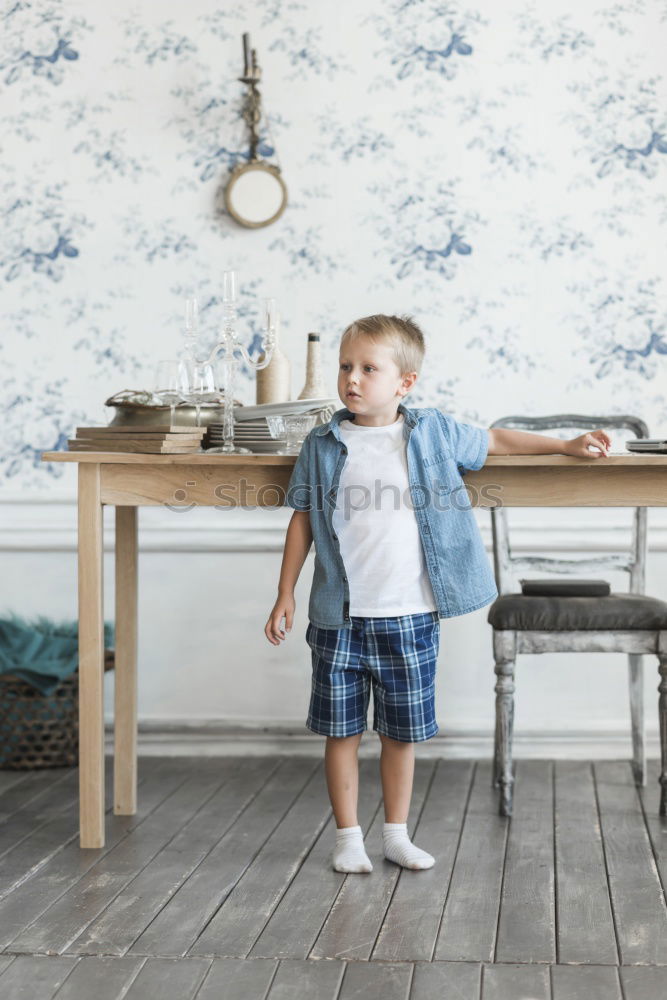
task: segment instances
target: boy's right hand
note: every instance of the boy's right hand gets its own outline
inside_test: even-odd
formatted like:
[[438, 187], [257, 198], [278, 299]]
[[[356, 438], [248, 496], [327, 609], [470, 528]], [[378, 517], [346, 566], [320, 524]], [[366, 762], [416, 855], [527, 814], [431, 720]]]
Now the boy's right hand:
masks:
[[[291, 631], [295, 606], [295, 602], [293, 597], [279, 596], [274, 605], [265, 627], [265, 633], [268, 639], [272, 644], [276, 645], [280, 644], [280, 640], [285, 638], [285, 632]], [[281, 621], [284, 616], [285, 619], [285, 630], [281, 628]]]

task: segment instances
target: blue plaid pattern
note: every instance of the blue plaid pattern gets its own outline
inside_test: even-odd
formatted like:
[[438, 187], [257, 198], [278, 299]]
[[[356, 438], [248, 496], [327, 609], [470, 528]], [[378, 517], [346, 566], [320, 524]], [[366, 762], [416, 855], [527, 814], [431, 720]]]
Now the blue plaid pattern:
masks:
[[429, 739], [439, 731], [435, 716], [435, 676], [440, 630], [438, 611], [431, 611], [392, 617], [367, 617], [351, 616], [351, 628], [325, 628], [309, 623], [305, 637], [312, 654], [312, 687], [306, 727], [325, 736], [344, 737], [360, 733], [367, 729], [367, 712], [372, 684], [374, 705], [373, 730], [399, 741], [417, 742]]

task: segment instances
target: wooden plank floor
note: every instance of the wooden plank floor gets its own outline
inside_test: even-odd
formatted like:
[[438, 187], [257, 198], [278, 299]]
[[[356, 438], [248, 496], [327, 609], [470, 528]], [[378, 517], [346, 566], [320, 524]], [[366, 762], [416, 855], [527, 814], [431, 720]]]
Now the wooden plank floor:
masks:
[[153, 1000], [347, 1000], [364, 995], [365, 1000], [658, 1000], [667, 996], [667, 820], [659, 817], [658, 761], [650, 761], [646, 788], [636, 789], [627, 761], [517, 761], [513, 818], [501, 819], [489, 761], [417, 759], [409, 832], [437, 861], [429, 871], [403, 871], [380, 855], [383, 814], [378, 760], [361, 759], [359, 817], [374, 872], [355, 876], [334, 872], [330, 861], [335, 832], [321, 758], [274, 757], [140, 758], [138, 814], [124, 818], [111, 813], [111, 761], [107, 760], [106, 845], [99, 850], [78, 848], [77, 769], [22, 773], [0, 770], [0, 997], [4, 1000]]

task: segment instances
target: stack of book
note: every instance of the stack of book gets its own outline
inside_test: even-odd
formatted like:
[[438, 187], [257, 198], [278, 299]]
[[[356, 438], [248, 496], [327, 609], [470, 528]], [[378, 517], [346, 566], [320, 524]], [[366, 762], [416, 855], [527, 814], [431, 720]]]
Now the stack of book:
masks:
[[207, 427], [152, 425], [135, 426], [131, 425], [110, 425], [94, 427], [76, 427], [76, 438], [68, 440], [68, 450], [169, 454], [199, 452]]

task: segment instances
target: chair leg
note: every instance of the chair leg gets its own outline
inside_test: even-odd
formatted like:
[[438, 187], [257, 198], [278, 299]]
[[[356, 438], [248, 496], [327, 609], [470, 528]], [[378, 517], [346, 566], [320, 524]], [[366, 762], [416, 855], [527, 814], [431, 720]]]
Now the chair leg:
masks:
[[659, 695], [659, 726], [661, 757], [661, 773], [659, 779], [661, 787], [659, 814], [663, 816], [667, 816], [667, 653], [665, 654], [658, 654], [659, 664], [660, 683], [658, 687]]
[[498, 780], [493, 782], [500, 785], [500, 796], [499, 815], [508, 817], [512, 815], [513, 791], [514, 779], [512, 765], [512, 748], [514, 701], [514, 679], [515, 659], [496, 660], [494, 670], [497, 676], [495, 688], [496, 696], [496, 747], [494, 755], [494, 770]]
[[495, 719], [494, 746], [494, 751], [492, 773], [492, 788], [499, 788], [500, 784], [500, 775], [501, 769], [500, 765], [499, 734], [498, 709], [496, 704]]
[[628, 654], [629, 664], [629, 689], [633, 755], [632, 762], [635, 784], [639, 786], [646, 786], [646, 781], [645, 728], [644, 719], [643, 687], [643, 656], [639, 654]]

